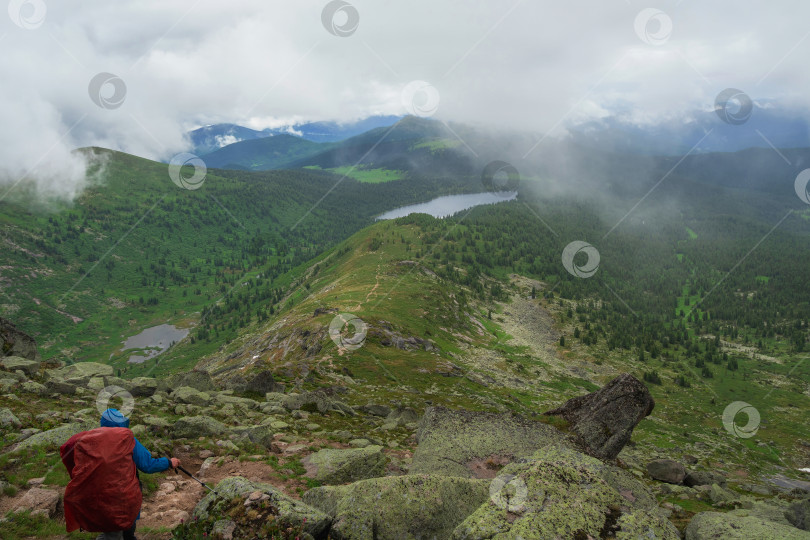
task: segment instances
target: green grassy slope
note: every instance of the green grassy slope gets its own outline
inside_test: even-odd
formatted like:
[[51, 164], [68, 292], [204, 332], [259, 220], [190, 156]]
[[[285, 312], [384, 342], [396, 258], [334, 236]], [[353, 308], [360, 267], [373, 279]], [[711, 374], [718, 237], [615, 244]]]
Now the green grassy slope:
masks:
[[[353, 180], [318, 171], [290, 171], [257, 173], [209, 170], [203, 186], [195, 191], [178, 188], [170, 179], [166, 165], [124, 154], [97, 150], [106, 160], [101, 183], [87, 189], [72, 205], [37, 206], [23, 194], [0, 203], [3, 252], [0, 280], [5, 284], [0, 295], [0, 314], [11, 319], [37, 339], [45, 359], [109, 361], [122, 368], [129, 355], [120, 351], [123, 340], [150, 326], [168, 322], [186, 326], [194, 325], [206, 307], [226, 295], [249, 294], [250, 298], [226, 302], [225, 313], [218, 313], [221, 328], [214, 334], [223, 341], [237, 335], [239, 327], [266, 316], [291, 279], [282, 276], [372, 222], [373, 216], [393, 207], [446, 193], [459, 187], [427, 179], [381, 184], [372, 188]], [[188, 357], [189, 362], [220, 345], [205, 341]]]

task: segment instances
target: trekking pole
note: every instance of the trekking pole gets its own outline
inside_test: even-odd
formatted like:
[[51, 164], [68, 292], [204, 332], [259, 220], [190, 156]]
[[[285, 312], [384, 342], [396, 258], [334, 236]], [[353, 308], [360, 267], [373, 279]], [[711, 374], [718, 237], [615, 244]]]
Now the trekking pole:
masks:
[[[181, 466], [176, 467], [178, 468], [174, 468], [176, 474], [178, 469], [191, 478], [199, 483], [204, 487], [219, 497], [219, 494], [205, 483], [197, 478], [184, 468]], [[167, 456], [171, 454], [162, 452], [162, 448], [155, 446], [162, 453]], [[171, 462], [170, 465], [171, 467]]]
[[204, 487], [209, 490], [213, 493], [218, 496], [218, 493], [204, 482], [197, 478], [184, 468], [182, 466], [178, 466], [175, 471], [179, 470], [191, 478], [199, 483]]

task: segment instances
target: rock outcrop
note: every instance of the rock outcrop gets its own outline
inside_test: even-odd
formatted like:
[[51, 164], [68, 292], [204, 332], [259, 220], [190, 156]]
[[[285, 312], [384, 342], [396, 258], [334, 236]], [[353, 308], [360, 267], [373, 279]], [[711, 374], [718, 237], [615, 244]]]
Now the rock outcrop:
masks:
[[515, 415], [451, 410], [441, 407], [433, 407], [427, 409], [419, 424], [416, 436], [419, 444], [413, 456], [410, 472], [417, 474], [438, 474], [471, 478], [491, 478], [495, 476], [495, 468], [518, 458], [530, 455], [538, 449], [553, 443], [562, 443], [565, 439], [564, 435], [553, 427], [539, 422], [531, 421]]
[[648, 473], [653, 479], [673, 484], [681, 484], [686, 476], [686, 471], [684, 465], [678, 462], [670, 459], [658, 459], [650, 462], [647, 466]]
[[41, 361], [41, 357], [37, 349], [36, 341], [32, 337], [18, 329], [12, 322], [4, 318], [0, 317], [0, 357], [11, 356], [15, 356], [34, 361]]
[[576, 435], [586, 452], [601, 459], [614, 459], [630, 440], [634, 428], [641, 420], [652, 412], [655, 404], [653, 398], [644, 384], [633, 376], [625, 373], [614, 379], [601, 389], [595, 392], [570, 399], [559, 407], [544, 414], [561, 416], [569, 422], [571, 431]]
[[676, 540], [680, 538], [678, 531], [659, 511], [656, 500], [641, 482], [622, 470], [562, 445], [546, 446], [532, 455], [504, 467], [490, 486], [488, 500], [457, 527], [451, 538], [455, 540], [482, 540], [494, 538], [521, 538], [525, 540], [539, 540], [553, 538], [612, 538], [625, 539], [650, 538]]
[[37, 360], [33, 360], [17, 356], [9, 356], [0, 358], [0, 367], [10, 372], [15, 372], [20, 369], [27, 377], [32, 377], [37, 374], [41, 366], [41, 362]]
[[[238, 476], [226, 478], [220, 481], [215, 488], [216, 493], [209, 492], [196, 506], [194, 510], [195, 518], [203, 520], [212, 515], [225, 515], [241, 506], [250, 506], [251, 502], [261, 503], [265, 502], [274, 516], [280, 521], [297, 528], [301, 527], [305, 533], [319, 539], [324, 537], [331, 521], [328, 515], [306, 504], [289, 497], [270, 484], [254, 482]], [[234, 538], [252, 537], [250, 531], [234, 531]]]
[[691, 487], [706, 485], [718, 484], [722, 487], [725, 487], [727, 482], [725, 476], [720, 473], [708, 471], [688, 471], [683, 481], [684, 485]]
[[114, 375], [112, 366], [107, 365], [94, 362], [79, 362], [60, 368], [46, 371], [46, 386], [50, 383], [57, 385], [87, 386], [91, 379], [98, 377], [106, 377]]
[[382, 451], [382, 446], [368, 446], [363, 448], [349, 449], [323, 449], [306, 457], [302, 462], [307, 471], [306, 476], [326, 485], [342, 484], [370, 478], [379, 477], [385, 474], [388, 459]]
[[786, 511], [783, 513], [788, 522], [794, 526], [805, 531], [810, 531], [810, 499], [804, 499], [790, 504]]
[[202, 436], [216, 436], [225, 432], [226, 426], [218, 421], [206, 416], [192, 416], [190, 417], [182, 417], [175, 422], [172, 428], [172, 433], [175, 438], [194, 438]]
[[749, 539], [768, 540], [810, 540], [810, 533], [794, 527], [752, 516], [739, 516], [728, 513], [710, 512], [702, 512], [695, 515], [685, 529], [685, 540], [705, 540], [714, 539], [745, 540]]
[[303, 501], [334, 518], [329, 537], [338, 540], [357, 540], [388, 539], [407, 540], [448, 538], [456, 526], [487, 499], [489, 491], [489, 481], [447, 477], [435, 475], [407, 475], [364, 480], [344, 486], [327, 486], [312, 489], [304, 494]]

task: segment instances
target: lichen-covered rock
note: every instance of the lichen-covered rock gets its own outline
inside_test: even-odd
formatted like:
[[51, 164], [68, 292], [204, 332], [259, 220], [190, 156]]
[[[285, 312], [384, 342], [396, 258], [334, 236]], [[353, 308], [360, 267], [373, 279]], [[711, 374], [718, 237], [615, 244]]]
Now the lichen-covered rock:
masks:
[[658, 459], [650, 462], [647, 466], [647, 471], [652, 478], [657, 480], [673, 484], [681, 484], [686, 476], [686, 471], [684, 466], [679, 462], [669, 459]]
[[158, 387], [158, 383], [157, 379], [149, 377], [136, 377], [129, 381], [128, 382], [125, 387], [135, 397], [149, 397], [155, 394]]
[[388, 414], [386, 418], [386, 422], [395, 422], [399, 426], [417, 422], [419, 418], [417, 411], [410, 407], [397, 407]]
[[46, 371], [46, 381], [62, 382], [76, 386], [86, 386], [90, 379], [96, 377], [104, 377], [113, 375], [113, 367], [108, 365], [94, 362], [79, 362], [60, 368]]
[[[54, 393], [66, 395], [72, 395], [76, 393], [77, 387], [75, 384], [58, 379], [50, 379], [45, 382], [45, 391], [48, 393]], [[100, 378], [92, 378], [89, 380], [97, 379], [104, 380]]]
[[777, 498], [772, 499], [758, 500], [753, 500], [749, 499], [744, 502], [744, 508], [732, 510], [727, 515], [736, 515], [744, 517], [754, 517], [788, 526], [793, 525], [786, 519], [785, 512], [788, 507], [787, 502]]
[[319, 537], [327, 531], [331, 520], [328, 515], [317, 509], [289, 497], [269, 484], [252, 482], [242, 477], [237, 476], [226, 478], [220, 481], [215, 488], [216, 494], [209, 492], [196, 506], [194, 510], [194, 516], [200, 519], [206, 519], [211, 513], [224, 514], [233, 508], [234, 499], [244, 500], [253, 493], [257, 492], [270, 496], [267, 500], [277, 511], [278, 519], [295, 527], [303, 526], [303, 531], [315, 537]]
[[226, 426], [220, 422], [209, 417], [203, 416], [188, 416], [178, 419], [174, 424], [172, 432], [175, 438], [194, 438], [202, 436], [214, 436], [219, 435], [225, 432]]
[[374, 416], [382, 417], [386, 417], [393, 411], [390, 407], [383, 405], [372, 403], [367, 403], [369, 404], [362, 406], [358, 409], [367, 414]]
[[275, 391], [282, 387], [277, 383], [275, 381], [272, 374], [268, 369], [257, 373], [247, 380], [244, 391], [249, 392], [263, 394]]
[[709, 497], [713, 504], [717, 505], [730, 504], [739, 501], [740, 497], [735, 492], [721, 487], [717, 484], [712, 484], [709, 491]]
[[214, 395], [214, 402], [221, 404], [231, 404], [239, 407], [244, 411], [253, 410], [259, 408], [259, 403], [254, 400], [247, 398], [238, 397], [222, 393], [218, 393]]
[[47, 390], [45, 386], [41, 384], [34, 381], [27, 381], [21, 385], [21, 389], [25, 392], [39, 395], [47, 393]]
[[272, 444], [275, 440], [274, 436], [277, 431], [268, 424], [251, 427], [245, 432], [250, 441], [263, 446], [268, 449], [272, 447]]
[[722, 487], [726, 487], [727, 482], [725, 476], [720, 473], [709, 471], [688, 471], [683, 481], [684, 485], [691, 487], [703, 485], [708, 485], [717, 484]]
[[75, 422], [77, 423], [66, 424], [53, 429], [34, 434], [19, 443], [16, 450], [37, 446], [60, 446], [72, 436], [77, 433], [98, 427], [98, 422]]
[[615, 378], [599, 391], [570, 399], [560, 407], [544, 414], [560, 416], [569, 422], [572, 432], [576, 434], [587, 452], [601, 459], [614, 459], [630, 440], [634, 428], [641, 420], [652, 412], [655, 404], [653, 398], [644, 384], [633, 376], [625, 373]]
[[172, 392], [171, 397], [175, 402], [200, 406], [205, 406], [211, 403], [212, 397], [207, 393], [199, 391], [195, 388], [183, 386], [176, 389]]
[[334, 408], [332, 401], [322, 392], [314, 391], [316, 392], [307, 392], [299, 394], [291, 394], [286, 396], [282, 402], [283, 407], [289, 411], [298, 410], [304, 410], [308, 412], [318, 412], [322, 414], [326, 413]]
[[536, 450], [550, 444], [563, 442], [565, 438], [563, 434], [551, 426], [538, 422], [531, 421], [515, 415], [451, 410], [441, 407], [427, 408], [419, 424], [416, 435], [419, 444], [413, 456], [410, 472], [414, 474], [438, 474], [471, 478], [494, 478], [494, 469], [486, 465], [488, 460], [498, 465], [532, 454]]
[[18, 418], [13, 413], [10, 409], [6, 408], [0, 408], [0, 426], [5, 427], [15, 427], [13, 428], [21, 427], [22, 424]]
[[793, 503], [785, 510], [784, 515], [788, 522], [792, 524], [793, 526], [806, 531], [810, 531], [810, 499], [805, 499]]
[[661, 515], [655, 499], [642, 483], [622, 470], [562, 445], [555, 445], [539, 450], [531, 456], [506, 466], [491, 484], [489, 499], [454, 530], [452, 539], [479, 540], [498, 538], [522, 538], [526, 540], [537, 540], [553, 538], [600, 538], [613, 537], [621, 539], [653, 538], [674, 540], [680, 537], [676, 528]]
[[326, 486], [312, 489], [304, 494], [303, 501], [334, 517], [329, 537], [339, 540], [361, 540], [388, 539], [406, 540], [425, 539], [447, 539], [457, 524], [486, 500], [489, 492], [489, 481], [447, 477], [436, 475], [407, 475], [364, 480], [343, 486]]
[[695, 515], [685, 529], [685, 540], [707, 540], [712, 539], [745, 540], [749, 539], [766, 540], [810, 540], [810, 532], [803, 531], [797, 528], [751, 516], [740, 516], [728, 513], [708, 512], [702, 512]]
[[40, 361], [41, 357], [37, 350], [37, 346], [35, 341], [32, 337], [18, 329], [12, 322], [4, 318], [0, 317], [0, 357], [9, 356], [15, 356], [31, 360]]
[[188, 372], [178, 373], [167, 378], [158, 381], [158, 390], [170, 392], [179, 387], [190, 387], [203, 392], [213, 391], [216, 388], [213, 380], [208, 372], [197, 370], [193, 370]]
[[382, 446], [369, 446], [364, 448], [344, 449], [323, 449], [306, 457], [302, 462], [307, 471], [306, 476], [327, 485], [342, 484], [370, 478], [379, 477], [385, 474], [388, 459], [382, 451]]
[[0, 358], [0, 365], [6, 370], [10, 372], [14, 372], [17, 370], [21, 370], [26, 376], [31, 377], [37, 374], [40, 368], [41, 364], [39, 361], [29, 359], [16, 356], [7, 356], [9, 357]]

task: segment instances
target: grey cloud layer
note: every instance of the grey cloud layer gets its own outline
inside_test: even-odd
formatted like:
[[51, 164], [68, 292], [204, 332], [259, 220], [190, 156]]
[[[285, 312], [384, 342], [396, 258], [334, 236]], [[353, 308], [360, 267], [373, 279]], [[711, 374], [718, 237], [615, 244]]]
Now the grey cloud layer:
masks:
[[[401, 89], [412, 80], [430, 81], [442, 96], [437, 118], [523, 130], [564, 132], [564, 124], [620, 112], [633, 122], [657, 122], [696, 108], [710, 108], [717, 93], [727, 87], [741, 88], [755, 98], [779, 98], [805, 105], [808, 72], [802, 62], [810, 46], [805, 22], [810, 8], [800, 2], [782, 2], [778, 8], [755, 2], [719, 3], [663, 2], [658, 6], [672, 21], [672, 33], [658, 46], [645, 43], [634, 30], [635, 19], [646, 3], [596, 0], [570, 2], [427, 0], [401, 1], [359, 0], [352, 2], [361, 17], [359, 27], [351, 37], [333, 37], [320, 22], [325, 1], [276, 1], [238, 0], [226, 3], [152, 0], [125, 3], [96, 0], [78, 3], [49, 1], [41, 27], [22, 29], [6, 16], [0, 26], [0, 73], [0, 181], [7, 187], [26, 175], [35, 178], [40, 191], [71, 197], [82, 187], [85, 163], [70, 154], [76, 146], [100, 145], [163, 160], [185, 149], [184, 131], [197, 125], [225, 121], [263, 127], [287, 120], [348, 120], [372, 114], [402, 114]], [[88, 83], [99, 72], [112, 72], [126, 83], [126, 98], [118, 108], [100, 108], [88, 97]], [[34, 4], [18, 1], [27, 17]]]

